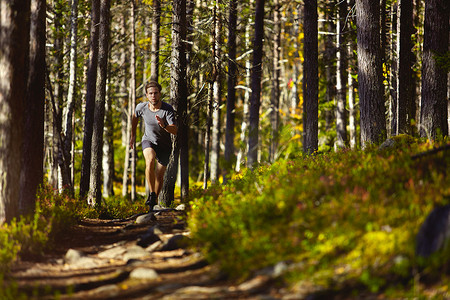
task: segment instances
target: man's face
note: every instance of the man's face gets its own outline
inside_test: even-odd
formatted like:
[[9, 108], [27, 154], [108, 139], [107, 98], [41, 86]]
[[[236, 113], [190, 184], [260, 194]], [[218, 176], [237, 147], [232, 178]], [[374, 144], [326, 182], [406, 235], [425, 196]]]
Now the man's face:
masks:
[[160, 93], [157, 87], [149, 87], [147, 90], [147, 91], [146, 95], [149, 101], [154, 105], [155, 105], [159, 102], [160, 98]]

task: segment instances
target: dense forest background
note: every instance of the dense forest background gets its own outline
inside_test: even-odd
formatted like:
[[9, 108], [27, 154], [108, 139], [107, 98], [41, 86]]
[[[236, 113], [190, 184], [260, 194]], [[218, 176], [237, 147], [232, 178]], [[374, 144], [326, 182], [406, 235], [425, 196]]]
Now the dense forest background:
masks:
[[189, 185], [225, 181], [233, 173], [303, 151], [309, 154], [349, 148], [358, 149], [383, 142], [387, 137], [405, 133], [430, 139], [449, 135], [449, 4], [446, 0], [414, 1], [392, 0], [296, 1], [271, 0], [175, 1], [45, 0], [20, 1], [14, 0], [1, 5], [0, 66], [2, 81], [0, 99], [0, 222], [8, 221], [19, 215], [33, 210], [37, 186], [46, 181], [57, 191], [74, 194], [94, 205], [101, 205], [101, 200], [117, 194], [135, 200], [145, 193], [142, 155], [128, 146], [132, 110], [138, 102], [145, 101], [142, 86], [150, 79], [158, 80], [163, 85], [163, 99], [177, 109], [179, 129], [160, 201], [169, 206], [174, 198], [175, 181], [179, 180], [181, 197], [188, 197]]

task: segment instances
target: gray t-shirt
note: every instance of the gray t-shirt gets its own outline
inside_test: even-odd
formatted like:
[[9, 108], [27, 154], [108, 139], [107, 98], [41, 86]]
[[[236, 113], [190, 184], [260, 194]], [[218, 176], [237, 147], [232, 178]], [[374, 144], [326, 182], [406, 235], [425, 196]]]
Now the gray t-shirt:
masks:
[[160, 146], [166, 149], [171, 149], [172, 145], [170, 133], [168, 132], [159, 125], [156, 119], [156, 114], [160, 117], [166, 125], [171, 125], [175, 124], [175, 113], [173, 107], [167, 103], [163, 102], [160, 109], [155, 112], [151, 111], [148, 106], [149, 102], [140, 102], [136, 107], [135, 113], [137, 117], [141, 117], [144, 121], [145, 127], [144, 136], [143, 134], [142, 140], [147, 140], [152, 143], [156, 145]]

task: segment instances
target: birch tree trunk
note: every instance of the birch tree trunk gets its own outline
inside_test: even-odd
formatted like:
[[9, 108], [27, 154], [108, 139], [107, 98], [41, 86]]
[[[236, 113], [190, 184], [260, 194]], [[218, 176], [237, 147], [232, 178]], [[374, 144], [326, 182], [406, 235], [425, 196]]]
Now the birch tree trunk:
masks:
[[347, 70], [348, 64], [347, 55], [347, 35], [346, 31], [347, 9], [347, 1], [341, 1], [338, 8], [337, 37], [337, 66], [336, 87], [337, 91], [336, 112], [336, 148], [344, 148], [347, 144], [347, 115], [346, 111], [347, 87]]
[[212, 44], [213, 50], [214, 67], [213, 90], [213, 112], [212, 116], [211, 161], [211, 182], [214, 183], [219, 179], [219, 166], [220, 148], [221, 124], [220, 120], [221, 116], [221, 78], [222, 80], [220, 61], [221, 63], [221, 51], [220, 47], [221, 43], [221, 14], [219, 6], [219, 1], [215, 1], [213, 16], [214, 20], [213, 31], [213, 40]]
[[78, 4], [78, 0], [72, 0], [70, 30], [70, 46], [69, 69], [69, 82], [67, 98], [67, 103], [65, 107], [63, 119], [64, 131], [64, 146], [63, 144], [64, 157], [68, 159], [64, 165], [68, 178], [68, 188], [71, 194], [73, 194], [73, 186], [74, 184], [72, 176], [73, 164], [72, 158], [73, 140], [73, 117], [76, 97], [75, 92], [76, 94], [77, 54], [77, 48], [78, 44], [77, 40], [78, 34], [77, 36]]
[[55, 69], [53, 71], [55, 75], [54, 83], [54, 98], [55, 102], [53, 106], [53, 163], [52, 172], [53, 174], [51, 183], [54, 189], [61, 189], [67, 186], [69, 182], [68, 175], [66, 171], [66, 167], [65, 154], [63, 149], [64, 145], [64, 141], [61, 136], [62, 132], [62, 110], [64, 99], [64, 48], [64, 39], [63, 26], [64, 20], [62, 2], [57, 1], [55, 4], [54, 27], [54, 53], [55, 60], [52, 65]]
[[213, 82], [209, 83], [209, 84], [207, 104], [207, 116], [205, 136], [204, 142], [205, 142], [204, 149], [205, 153], [204, 169], [203, 186], [203, 189], [207, 189], [210, 170], [209, 166], [210, 156], [211, 133], [212, 118], [213, 102]]
[[[244, 55], [245, 63], [245, 80], [246, 84], [243, 102], [243, 113], [241, 125], [240, 142], [239, 150], [237, 155], [235, 171], [239, 173], [241, 166], [245, 164], [245, 153], [248, 153], [248, 133], [247, 131], [249, 119], [249, 106], [250, 98], [251, 72], [251, 63], [250, 54], [251, 40], [250, 36], [251, 28], [252, 20], [253, 22], [252, 16], [249, 16], [249, 21], [246, 25], [245, 30], [245, 48], [248, 52]], [[249, 4], [251, 10], [253, 7], [253, 0], [249, 0]]]
[[[349, 133], [350, 145], [351, 149], [355, 149], [357, 145], [356, 122], [355, 96], [355, 81], [353, 76], [354, 72], [350, 66], [357, 65], [357, 61], [350, 55], [356, 47], [354, 47], [354, 34], [352, 31], [348, 31], [350, 36], [348, 40], [348, 55], [349, 53], [348, 60], [349, 60], [348, 67], [349, 65], [348, 72], [348, 88], [349, 94], [348, 92], [349, 112]], [[354, 0], [348, 0], [348, 7], [354, 7]], [[351, 20], [349, 17], [349, 23]]]
[[152, 33], [151, 42], [152, 40], [151, 49], [151, 74], [150, 79], [158, 82], [159, 76], [159, 62], [160, 40], [159, 42], [160, 34], [160, 27], [161, 5], [160, 0], [153, 0], [153, 12], [152, 29]]
[[103, 152], [102, 167], [103, 165], [103, 196], [107, 198], [114, 195], [113, 183], [114, 177], [114, 149], [113, 140], [114, 128], [112, 110], [112, 101], [108, 85], [106, 86], [105, 113], [105, 120]]
[[[135, 15], [136, 11], [136, 7], [135, 0], [131, 0], [131, 5], [130, 15], [131, 21], [131, 38], [130, 73], [130, 99], [129, 104], [132, 109], [131, 114], [132, 115], [136, 106], [136, 29], [135, 31], [136, 17]], [[136, 199], [136, 161], [137, 155], [136, 144], [131, 151], [131, 168], [130, 173], [131, 193], [130, 198], [133, 203]]]
[[270, 114], [271, 126], [271, 139], [269, 153], [269, 161], [274, 162], [276, 158], [276, 153], [278, 146], [278, 136], [279, 118], [280, 96], [280, 68], [281, 70], [280, 62], [281, 52], [281, 32], [280, 15], [281, 5], [279, 0], [274, 0], [273, 7], [274, 36], [273, 39], [272, 76], [271, 99], [271, 110]]

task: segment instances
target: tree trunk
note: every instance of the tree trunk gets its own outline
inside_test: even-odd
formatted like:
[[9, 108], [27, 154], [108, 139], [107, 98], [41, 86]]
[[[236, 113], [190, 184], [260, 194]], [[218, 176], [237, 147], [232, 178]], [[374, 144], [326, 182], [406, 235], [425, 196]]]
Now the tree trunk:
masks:
[[102, 165], [102, 157], [103, 139], [104, 123], [105, 107], [106, 87], [109, 45], [110, 4], [110, 0], [101, 0], [100, 10], [99, 39], [98, 64], [96, 94], [94, 116], [92, 146], [91, 165], [90, 188], [88, 196], [88, 203], [92, 206], [101, 206], [101, 201], [102, 191], [101, 187], [102, 183], [101, 179]]
[[73, 118], [76, 95], [75, 96], [76, 88], [76, 83], [77, 49], [78, 41], [77, 43], [78, 0], [72, 0], [70, 32], [70, 47], [69, 70], [69, 82], [67, 98], [67, 103], [64, 112], [63, 121], [65, 135], [64, 136], [64, 144], [63, 146], [64, 156], [67, 160], [64, 164], [68, 179], [68, 189], [72, 195], [74, 182], [72, 177], [73, 161], [71, 160], [72, 156]]
[[112, 101], [108, 84], [107, 89], [105, 105], [105, 123], [103, 151], [103, 197], [109, 197], [114, 195], [113, 183], [114, 177], [114, 146], [113, 142], [114, 128], [113, 120]]
[[397, 105], [396, 109], [397, 113], [397, 125], [395, 134], [408, 133], [412, 132], [410, 127], [411, 121], [416, 118], [408, 114], [410, 102], [414, 102], [414, 92], [413, 94], [414, 83], [412, 71], [413, 63], [412, 47], [413, 47], [411, 38], [413, 25], [413, 8], [411, 0], [398, 0], [397, 16], [398, 20], [397, 25], [397, 43], [398, 65], [397, 92]]
[[262, 86], [261, 88], [262, 66], [263, 45], [264, 27], [264, 0], [256, 0], [254, 37], [253, 42], [253, 53], [251, 79], [251, 91], [250, 106], [248, 147], [247, 164], [249, 168], [255, 167], [258, 162], [259, 127], [259, 111], [261, 103], [261, 94]]
[[[335, 18], [335, 4], [327, 1], [326, 8], [326, 18], [325, 22], [321, 22], [323, 25], [326, 33], [325, 40], [325, 49], [323, 55], [323, 61], [325, 72], [326, 89], [324, 103], [325, 101], [326, 106], [322, 108], [325, 120], [325, 132], [332, 131], [335, 114], [332, 108], [336, 100], [336, 69], [335, 65], [336, 55], [336, 50], [334, 35], [336, 31], [334, 22]], [[332, 147], [333, 141], [328, 137], [325, 143]]]
[[298, 80], [301, 73], [301, 65], [299, 52], [301, 48], [300, 42], [298, 36], [299, 36], [300, 28], [299, 23], [302, 18], [302, 10], [303, 6], [299, 4], [296, 10], [296, 14], [293, 15], [298, 19], [293, 21], [295, 41], [294, 43], [295, 51], [294, 57], [293, 76], [291, 102], [290, 108], [293, 115], [297, 115], [299, 103], [300, 101], [299, 97], [298, 84]]
[[237, 80], [236, 51], [236, 33], [235, 29], [237, 26], [237, 0], [231, 0], [229, 6], [228, 43], [228, 62], [227, 85], [227, 95], [226, 118], [225, 149], [224, 156], [225, 160], [224, 173], [224, 184], [227, 180], [227, 175], [232, 168], [235, 158], [235, 149], [234, 145], [235, 133], [234, 134], [235, 126], [235, 114], [236, 92], [235, 88]]
[[397, 4], [393, 4], [391, 8], [391, 19], [390, 36], [391, 38], [389, 55], [390, 57], [388, 63], [390, 63], [389, 81], [389, 91], [390, 105], [389, 109], [390, 117], [390, 126], [387, 128], [390, 129], [390, 134], [396, 134], [397, 130], [397, 124], [398, 118], [397, 114], [398, 100], [398, 94], [397, 90], [398, 86], [398, 56], [396, 44], [397, 36], [397, 20], [398, 22], [397, 13]]
[[52, 65], [54, 68], [53, 72], [55, 73], [54, 98], [55, 102], [53, 116], [53, 165], [53, 180], [51, 183], [54, 189], [59, 189], [66, 188], [69, 184], [69, 174], [67, 173], [66, 160], [65, 154], [63, 149], [64, 145], [64, 141], [62, 137], [62, 110], [64, 99], [64, 58], [64, 38], [63, 25], [64, 21], [63, 10], [63, 2], [56, 2], [54, 22], [54, 52], [55, 60]]
[[151, 49], [151, 75], [150, 79], [158, 82], [159, 76], [159, 58], [160, 44], [159, 40], [160, 36], [160, 27], [161, 5], [160, 0], [153, 0], [153, 12], [152, 31], [152, 35], [151, 42], [152, 40]]
[[339, 5], [338, 11], [337, 34], [337, 63], [336, 70], [337, 68], [336, 85], [337, 92], [336, 111], [336, 148], [344, 148], [348, 144], [347, 133], [347, 114], [346, 110], [347, 88], [346, 84], [347, 80], [348, 55], [347, 50], [347, 34], [346, 30], [347, 20], [347, 1], [341, 1]]
[[425, 3], [424, 37], [423, 52], [422, 77], [421, 112], [420, 136], [434, 139], [439, 136], [448, 136], [448, 125], [447, 120], [448, 116], [447, 83], [447, 71], [444, 66], [439, 64], [438, 59], [444, 57], [449, 47], [449, 12], [450, 6], [446, 0], [430, 0]]
[[203, 189], [207, 189], [210, 169], [209, 170], [210, 153], [211, 127], [212, 123], [213, 95], [213, 82], [209, 83], [208, 95], [207, 104], [207, 114], [206, 118], [207, 118], [206, 126], [205, 139], [204, 138], [205, 144], [204, 149], [205, 152], [204, 171]]
[[219, 166], [220, 148], [221, 124], [220, 120], [221, 116], [221, 83], [222, 75], [220, 63], [221, 59], [221, 51], [220, 47], [221, 43], [221, 15], [219, 5], [219, 1], [215, 1], [214, 10], [214, 23], [212, 37], [213, 37], [212, 41], [214, 65], [213, 89], [213, 111], [211, 149], [211, 182], [214, 183], [219, 180]]
[[382, 73], [382, 66], [380, 46], [380, 5], [378, 1], [364, 0], [356, 0], [357, 29], [358, 77], [359, 85], [360, 110], [361, 132], [361, 142], [363, 148], [373, 143], [378, 144], [385, 140], [386, 136], [386, 131], [385, 110], [383, 94]]
[[[350, 148], [355, 149], [357, 145], [356, 115], [355, 102], [355, 81], [353, 76], [354, 74], [353, 70], [349, 67], [348, 74], [348, 88], [349, 94], [348, 92], [349, 112], [349, 130]], [[348, 53], [353, 53], [354, 45], [354, 39], [352, 34], [348, 44]], [[349, 56], [349, 66], [356, 64], [353, 59]]]
[[[136, 20], [135, 14], [136, 10], [136, 5], [134, 0], [132, 0], [131, 3], [130, 18], [131, 16], [131, 40], [130, 44], [131, 46], [130, 53], [131, 51], [130, 60], [130, 99], [129, 104], [133, 111], [131, 111], [131, 115], [133, 114], [136, 106], [136, 32], [135, 28]], [[131, 169], [130, 175], [131, 193], [130, 198], [133, 203], [136, 199], [136, 165], [137, 153], [135, 145], [130, 153], [131, 157]]]
[[36, 193], [40, 184], [42, 184], [43, 180], [44, 134], [44, 115], [46, 63], [45, 62], [45, 38], [46, 26], [45, 22], [46, 12], [46, 2], [43, 0], [32, 0], [31, 5], [30, 44], [29, 71], [25, 110], [24, 136], [23, 141], [22, 163], [20, 189], [20, 197], [19, 210], [21, 214], [28, 214], [33, 212], [35, 207]]
[[[355, 94], [355, 81], [353, 76], [355, 72], [354, 71], [351, 66], [356, 66], [357, 63], [353, 55], [350, 55], [356, 47], [355, 42], [356, 39], [354, 31], [349, 31], [348, 45], [348, 49], [347, 53], [349, 54], [348, 59], [348, 91], [349, 113], [349, 133], [350, 145], [351, 149], [355, 149], [357, 145], [356, 123]], [[348, 0], [348, 7], [353, 8], [355, 1], [353, 0]], [[350, 17], [349, 22], [354, 22]], [[349, 28], [352, 26], [349, 23]]]
[[91, 0], [91, 28], [90, 53], [87, 79], [87, 83], [85, 115], [83, 146], [82, 163], [81, 170], [80, 189], [79, 196], [84, 199], [89, 191], [89, 187], [91, 170], [91, 153], [95, 103], [98, 59], [99, 31], [98, 25], [100, 21], [100, 0]]
[[18, 1], [12, 0], [2, 2], [0, 9], [0, 25], [2, 29], [0, 33], [0, 68], [2, 75], [0, 97], [0, 148], [0, 224], [11, 221], [15, 217], [19, 217], [19, 199], [22, 153], [22, 145], [24, 122], [24, 100], [26, 96], [28, 75], [30, 24], [30, 1]]
[[[127, 79], [129, 72], [127, 71], [125, 66], [128, 64], [128, 53], [127, 51], [129, 43], [128, 41], [125, 41], [123, 46], [119, 49], [120, 53], [119, 64], [125, 67], [121, 70], [121, 74], [119, 84], [119, 98], [120, 108], [122, 109], [121, 118], [121, 128], [122, 146], [126, 147], [129, 143], [129, 132], [127, 127], [128, 117], [128, 107], [127, 105], [129, 97], [128, 98], [127, 84], [128, 80]], [[127, 10], [124, 10], [120, 15], [120, 33], [122, 36], [126, 36], [127, 30]]]
[[276, 158], [276, 154], [278, 146], [278, 142], [279, 138], [278, 136], [279, 118], [280, 94], [280, 80], [281, 58], [281, 22], [280, 17], [281, 5], [278, 0], [274, 0], [273, 6], [274, 6], [273, 14], [274, 30], [273, 44], [272, 73], [271, 101], [271, 110], [270, 114], [271, 126], [271, 139], [269, 151], [269, 161], [274, 162]]
[[306, 0], [304, 6], [304, 79], [303, 83], [304, 103], [304, 116], [303, 120], [304, 132], [304, 143], [303, 148], [305, 153], [311, 154], [318, 150], [318, 25], [317, 4], [317, 0]]
[[[251, 64], [250, 55], [246, 54], [247, 58], [245, 60], [245, 69], [246, 71], [245, 76], [245, 80], [246, 84], [243, 102], [243, 112], [241, 124], [240, 142], [238, 154], [237, 155], [235, 171], [239, 173], [241, 166], [245, 164], [245, 153], [248, 153], [248, 140], [247, 142], [248, 135], [247, 131], [249, 119], [250, 86], [251, 84]], [[249, 16], [249, 21], [246, 25], [245, 30], [245, 49], [247, 52], [251, 45], [251, 40], [250, 36], [252, 21], [253, 21], [252, 16]], [[253, 1], [251, 0], [249, 4], [251, 10], [253, 7]]]
[[[178, 169], [179, 155], [181, 151], [185, 170], [181, 170], [182, 174], [182, 183], [186, 185], [186, 173], [182, 172], [188, 172], [185, 159], [188, 152], [187, 145], [187, 130], [186, 126], [187, 122], [186, 65], [185, 38], [186, 40], [186, 0], [173, 0], [172, 37], [171, 67], [170, 98], [175, 107], [174, 107], [177, 112], [178, 130], [178, 135], [173, 138], [173, 148], [171, 158], [164, 177], [163, 185], [160, 197], [164, 206], [170, 206], [174, 200], [174, 191]], [[182, 190], [189, 187], [182, 186]]]
[[126, 138], [128, 142], [125, 147], [124, 168], [123, 172], [122, 185], [122, 195], [123, 197], [127, 196], [128, 192], [128, 175], [130, 166], [131, 154], [129, 143], [131, 136], [131, 128], [132, 116], [134, 113], [135, 106], [134, 108], [129, 101], [128, 105], [127, 116], [127, 133]]

